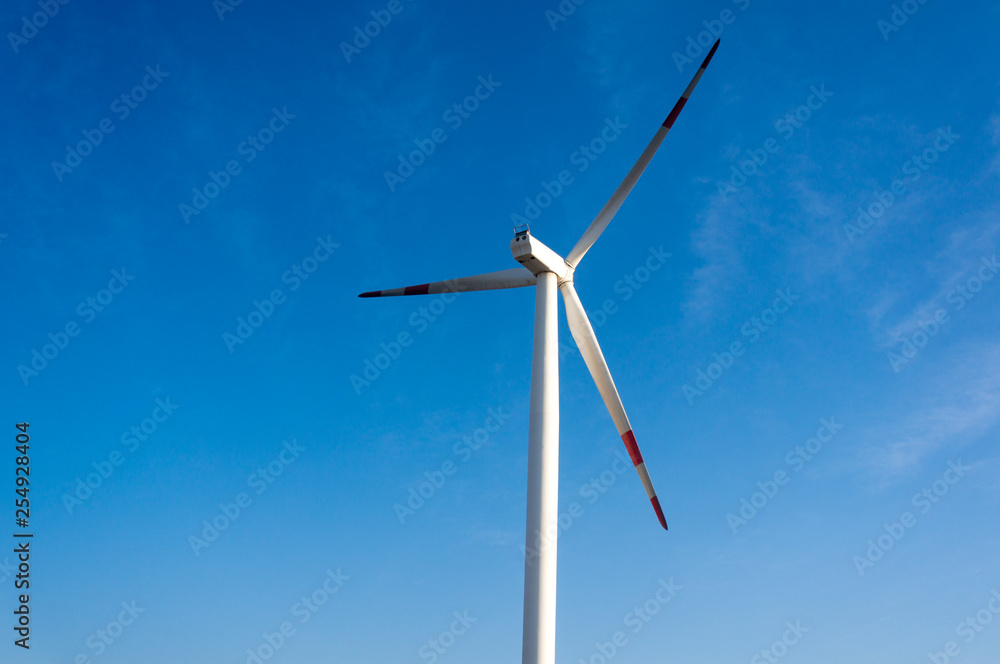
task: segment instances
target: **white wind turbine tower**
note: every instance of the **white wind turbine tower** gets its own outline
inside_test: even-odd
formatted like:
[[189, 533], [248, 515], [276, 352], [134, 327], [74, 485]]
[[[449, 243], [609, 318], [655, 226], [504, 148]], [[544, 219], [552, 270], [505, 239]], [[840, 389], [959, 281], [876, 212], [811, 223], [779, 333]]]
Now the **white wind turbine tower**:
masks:
[[[518, 230], [511, 244], [512, 255], [523, 267], [474, 276], [401, 288], [362, 293], [359, 297], [375, 297], [434, 294], [536, 286], [536, 295], [529, 418], [529, 445], [526, 550], [534, 548], [532, 533], [545, 534], [547, 526], [558, 524], [558, 453], [559, 435], [557, 289], [563, 294], [569, 328], [633, 462], [661, 525], [666, 529], [667, 523], [645, 466], [619, 395], [587, 315], [574, 287], [573, 276], [580, 261], [605, 229], [632, 189], [675, 121], [719, 46], [717, 40], [686, 89], [626, 177], [565, 259], [532, 236], [528, 230]], [[554, 538], [543, 546], [537, 546], [538, 556], [526, 556], [525, 572], [522, 664], [553, 664], [555, 655], [556, 545]]]

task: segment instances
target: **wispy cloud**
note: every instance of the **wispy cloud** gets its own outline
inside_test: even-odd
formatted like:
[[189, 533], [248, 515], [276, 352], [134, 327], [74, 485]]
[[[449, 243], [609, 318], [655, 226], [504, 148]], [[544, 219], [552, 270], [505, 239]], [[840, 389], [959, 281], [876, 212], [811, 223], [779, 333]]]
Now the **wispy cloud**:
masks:
[[704, 261], [702, 266], [694, 270], [691, 276], [690, 295], [682, 306], [687, 313], [697, 318], [705, 318], [722, 302], [732, 289], [735, 281], [744, 277], [746, 270], [740, 246], [746, 242], [741, 233], [747, 212], [747, 208], [716, 196], [705, 211], [699, 215], [696, 227], [691, 236], [693, 252]]
[[929, 384], [925, 393], [904, 416], [870, 432], [872, 440], [877, 441], [863, 453], [862, 466], [884, 479], [917, 468], [925, 458], [943, 448], [957, 449], [972, 442], [994, 424], [1000, 416], [1000, 344], [986, 345], [970, 345], [962, 348], [953, 364], [954, 368]]
[[994, 221], [995, 215], [989, 214], [984, 221], [973, 226], [963, 226], [952, 233], [947, 246], [923, 268], [929, 277], [939, 283], [928, 296], [922, 298], [902, 316], [893, 323], [886, 325], [881, 323], [894, 299], [904, 297], [903, 292], [897, 291], [895, 297], [886, 291], [882, 292], [880, 303], [873, 307], [869, 313], [873, 316], [872, 325], [881, 347], [886, 348], [897, 344], [900, 339], [916, 331], [922, 323], [933, 319], [935, 311], [941, 309], [950, 310], [946, 299], [956, 286], [972, 277], [981, 266], [982, 257], [990, 258], [996, 252], [1000, 230], [1000, 222]]

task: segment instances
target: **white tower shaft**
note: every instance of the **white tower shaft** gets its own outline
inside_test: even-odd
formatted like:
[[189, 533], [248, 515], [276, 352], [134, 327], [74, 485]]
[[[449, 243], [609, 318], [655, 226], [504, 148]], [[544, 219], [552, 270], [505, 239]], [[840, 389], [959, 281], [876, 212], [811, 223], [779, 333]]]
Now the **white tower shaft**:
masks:
[[529, 444], [525, 564], [524, 607], [522, 664], [554, 664], [555, 652], [557, 548], [556, 533], [549, 530], [557, 526], [558, 508], [559, 389], [558, 380], [558, 294], [557, 276], [551, 272], [541, 272], [537, 277], [531, 388], [529, 412]]

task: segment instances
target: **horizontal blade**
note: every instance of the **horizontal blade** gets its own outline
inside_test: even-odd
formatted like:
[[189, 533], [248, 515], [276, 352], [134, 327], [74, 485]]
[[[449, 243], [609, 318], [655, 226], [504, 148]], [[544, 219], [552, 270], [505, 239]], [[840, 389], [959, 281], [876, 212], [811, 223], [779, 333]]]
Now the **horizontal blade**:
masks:
[[667, 530], [667, 523], [635, 439], [631, 426], [588, 317], [571, 282], [565, 282], [559, 286], [565, 301], [568, 323], [573, 337], [594, 380], [606, 406], [626, 447], [661, 525]]
[[719, 46], [719, 40], [717, 40], [684, 92], [671, 111], [662, 125], [625, 178], [566, 258], [566, 263], [575, 268], [581, 259], [599, 238], [621, 206], [666, 136], [694, 89]]
[[519, 267], [480, 275], [465, 277], [413, 286], [362, 293], [358, 296], [363, 298], [412, 295], [429, 295], [444, 293], [504, 289], [531, 286], [536, 284], [536, 278], [534, 274], [524, 267]]

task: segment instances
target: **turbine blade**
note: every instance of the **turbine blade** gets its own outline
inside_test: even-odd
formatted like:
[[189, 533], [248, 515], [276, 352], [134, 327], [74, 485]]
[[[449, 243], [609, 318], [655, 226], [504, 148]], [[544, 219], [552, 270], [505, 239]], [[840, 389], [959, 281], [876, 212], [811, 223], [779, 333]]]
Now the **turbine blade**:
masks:
[[606, 228], [621, 206], [666, 136], [697, 84], [719, 46], [720, 40], [717, 40], [684, 92], [652, 139], [612, 196], [565, 259], [567, 264], [575, 268], [582, 258], [593, 245]]
[[667, 530], [667, 523], [635, 439], [630, 423], [586, 312], [581, 303], [572, 282], [565, 282], [559, 286], [565, 302], [568, 322], [572, 335], [591, 374], [631, 458], [661, 525]]
[[534, 274], [524, 267], [519, 267], [480, 275], [465, 277], [413, 286], [362, 293], [358, 296], [362, 298], [412, 295], [419, 295], [502, 289], [531, 286], [536, 284], [536, 278]]

